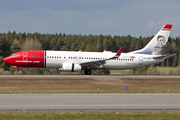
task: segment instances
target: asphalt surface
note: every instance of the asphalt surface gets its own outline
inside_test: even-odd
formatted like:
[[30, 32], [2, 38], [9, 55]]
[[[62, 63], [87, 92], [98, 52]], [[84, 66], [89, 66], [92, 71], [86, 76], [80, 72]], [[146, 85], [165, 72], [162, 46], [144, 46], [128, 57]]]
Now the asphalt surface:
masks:
[[[120, 93], [116, 94], [106, 93], [108, 94], [0, 94], [0, 109], [1, 111], [6, 110], [11, 110], [15, 111], [24, 110], [39, 110], [43, 111], [56, 110], [97, 110], [109, 111], [120, 110], [137, 111], [158, 110], [165, 111], [169, 111], [180, 110], [180, 94], [178, 93], [167, 93], [147, 94], [143, 93], [125, 94]], [[83, 77], [88, 78], [180, 78], [180, 76], [157, 75], [102, 75], [0, 75], [0, 78], [15, 78], [19, 77], [30, 78], [38, 78], [46, 77], [44, 78], [61, 77], [71, 78], [75, 77], [78, 78]]]
[[51, 77], [55, 78], [54, 77], [64, 78], [62, 77], [71, 78], [75, 78], [73, 77], [80, 78], [80, 77], [87, 78], [180, 78], [180, 75], [0, 75], [0, 78], [14, 78], [19, 77], [24, 78], [22, 77], [26, 78], [30, 77], [29, 78], [35, 77], [34, 78], [42, 77], [40, 78], [45, 77], [45, 78], [49, 77], [51, 78]]
[[112, 111], [117, 110], [138, 111], [145, 111], [152, 110], [150, 111], [156, 110], [167, 111], [180, 110], [180, 94], [178, 93], [159, 93], [155, 94], [140, 93], [131, 94], [127, 93], [121, 93], [115, 94], [117, 93], [110, 94], [112, 93], [108, 93], [106, 94], [0, 94], [0, 109], [1, 111], [6, 110], [10, 110], [14, 111], [21, 110], [30, 110], [28, 111], [39, 110], [43, 111], [46, 110], [99, 110]]

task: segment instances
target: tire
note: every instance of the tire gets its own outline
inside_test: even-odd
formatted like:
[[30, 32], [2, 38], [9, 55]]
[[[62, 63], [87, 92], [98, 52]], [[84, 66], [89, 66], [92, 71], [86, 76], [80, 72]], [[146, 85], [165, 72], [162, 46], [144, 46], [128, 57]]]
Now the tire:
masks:
[[91, 75], [91, 70], [85, 70], [84, 73], [86, 75]]
[[87, 75], [87, 70], [86, 71], [85, 69], [84, 74]]
[[91, 75], [91, 70], [88, 70], [87, 73], [89, 75]]

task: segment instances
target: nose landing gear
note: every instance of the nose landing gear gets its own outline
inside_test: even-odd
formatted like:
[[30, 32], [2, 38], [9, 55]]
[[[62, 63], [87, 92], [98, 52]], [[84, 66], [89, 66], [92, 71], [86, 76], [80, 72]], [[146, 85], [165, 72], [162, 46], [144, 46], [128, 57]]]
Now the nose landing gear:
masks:
[[22, 74], [21, 67], [19, 69], [19, 73]]
[[85, 70], [84, 73], [86, 75], [91, 75], [91, 70]]

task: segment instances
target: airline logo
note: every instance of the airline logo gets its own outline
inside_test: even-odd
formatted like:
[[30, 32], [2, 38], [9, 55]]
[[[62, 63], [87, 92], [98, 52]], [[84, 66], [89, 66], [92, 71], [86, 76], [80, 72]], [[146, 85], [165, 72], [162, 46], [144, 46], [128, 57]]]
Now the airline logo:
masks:
[[131, 56], [131, 58], [135, 58], [135, 56]]

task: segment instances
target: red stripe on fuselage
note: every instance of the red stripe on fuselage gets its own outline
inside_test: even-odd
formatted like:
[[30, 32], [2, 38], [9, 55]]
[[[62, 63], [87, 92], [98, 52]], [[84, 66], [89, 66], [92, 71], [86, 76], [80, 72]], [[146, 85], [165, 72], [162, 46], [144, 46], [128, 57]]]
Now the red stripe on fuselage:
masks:
[[13, 55], [11, 56], [6, 57], [3, 61], [7, 63], [15, 66], [24, 67], [44, 67], [45, 53], [43, 50], [38, 50], [40, 51], [22, 51], [11, 54]]

